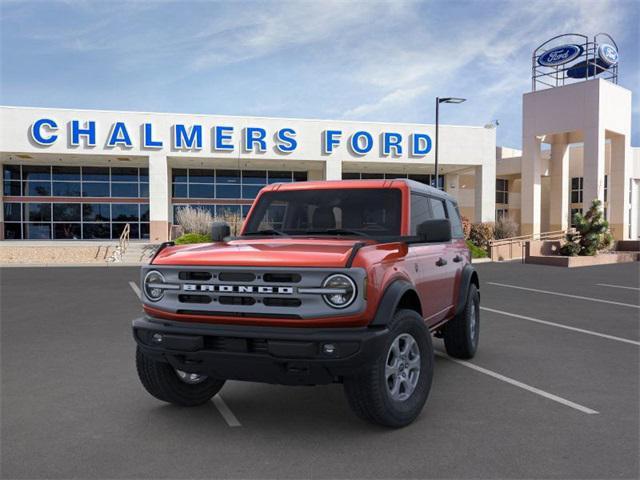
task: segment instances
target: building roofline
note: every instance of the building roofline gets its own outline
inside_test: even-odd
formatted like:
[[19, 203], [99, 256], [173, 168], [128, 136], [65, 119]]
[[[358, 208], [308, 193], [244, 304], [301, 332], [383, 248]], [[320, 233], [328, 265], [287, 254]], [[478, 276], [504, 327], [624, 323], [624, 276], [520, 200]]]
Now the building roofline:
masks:
[[[248, 118], [260, 120], [288, 120], [306, 122], [337, 122], [355, 124], [394, 125], [401, 125], [427, 127], [435, 127], [434, 123], [391, 122], [358, 120], [307, 118], [281, 117], [274, 117], [247, 115], [234, 115], [203, 113], [187, 113], [165, 112], [142, 111], [77, 108], [44, 107], [11, 105], [0, 105], [0, 108], [30, 110], [48, 110], [46, 109], [74, 112], [122, 113], [126, 114], [180, 116], [190, 116], [223, 117], [233, 119], [246, 119]], [[466, 128], [473, 129], [485, 129], [485, 126], [469, 125], [458, 125], [444, 124], [440, 123], [440, 127]]]

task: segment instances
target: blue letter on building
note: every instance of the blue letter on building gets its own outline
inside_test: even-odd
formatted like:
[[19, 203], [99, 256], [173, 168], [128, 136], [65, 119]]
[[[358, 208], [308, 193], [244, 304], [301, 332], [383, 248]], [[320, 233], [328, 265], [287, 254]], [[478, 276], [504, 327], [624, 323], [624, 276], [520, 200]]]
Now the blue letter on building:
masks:
[[[351, 148], [355, 154], [362, 155], [368, 153], [372, 149], [373, 145], [373, 139], [370, 133], [363, 131], [357, 131], [352, 135], [351, 140]], [[361, 137], [365, 139], [365, 144], [361, 148], [360, 141]]]
[[30, 130], [32, 139], [40, 145], [51, 145], [57, 140], [58, 136], [54, 134], [52, 134], [47, 137], [43, 135], [41, 130], [43, 126], [47, 127], [49, 130], [54, 131], [58, 128], [57, 124], [54, 120], [50, 119], [43, 118], [38, 120], [32, 125]]
[[403, 151], [401, 143], [402, 141], [402, 135], [398, 133], [386, 132], [383, 135], [383, 155], [391, 155], [391, 149], [393, 148], [394, 152], [393, 155], [402, 155]]
[[235, 128], [228, 126], [215, 126], [215, 132], [214, 149], [219, 150], [224, 150], [231, 151], [234, 149], [233, 144], [225, 143], [233, 139], [232, 138], [231, 134]]
[[262, 128], [256, 127], [248, 127], [245, 131], [245, 151], [250, 152], [254, 151], [253, 147], [257, 143], [259, 152], [266, 152], [266, 143], [265, 139], [266, 135], [266, 130]]
[[429, 135], [417, 133], [412, 135], [412, 155], [415, 156], [426, 155], [431, 151], [432, 145], [432, 141]]
[[144, 123], [143, 140], [143, 148], [163, 148], [163, 141], [154, 141], [152, 137], [152, 123]]
[[121, 145], [128, 148], [133, 146], [128, 132], [126, 126], [123, 122], [116, 122], [113, 127], [111, 133], [107, 142], [107, 147], [114, 147], [117, 145]]
[[190, 149], [202, 149], [202, 125], [193, 125], [188, 133], [184, 124], [176, 124], [174, 127], [174, 149], [181, 149], [185, 148]]
[[95, 121], [88, 121], [85, 128], [80, 128], [80, 122], [77, 120], [73, 120], [71, 123], [72, 136], [70, 144], [73, 146], [79, 146], [80, 142], [80, 136], [84, 136], [87, 137], [87, 146], [96, 146], [96, 140]]
[[323, 147], [323, 152], [326, 154], [331, 154], [333, 151], [335, 146], [339, 145], [340, 141], [340, 137], [342, 134], [342, 130], [324, 130]]
[[276, 148], [281, 152], [286, 153], [294, 151], [297, 147], [297, 142], [295, 138], [296, 133], [294, 129], [290, 128], [284, 128], [277, 131], [277, 137], [278, 141], [276, 144]]

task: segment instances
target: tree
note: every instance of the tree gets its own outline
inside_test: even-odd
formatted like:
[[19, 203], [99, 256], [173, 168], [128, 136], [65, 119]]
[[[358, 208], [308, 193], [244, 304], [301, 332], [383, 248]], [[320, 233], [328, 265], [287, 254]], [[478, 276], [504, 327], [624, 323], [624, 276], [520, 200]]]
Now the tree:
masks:
[[601, 201], [595, 199], [586, 214], [576, 213], [573, 219], [575, 226], [575, 232], [571, 232], [566, 235], [566, 242], [562, 247], [560, 251], [562, 255], [573, 256], [577, 255], [584, 256], [594, 256], [600, 251], [604, 250], [611, 246], [613, 238], [609, 231], [609, 224], [605, 219], [603, 214]]

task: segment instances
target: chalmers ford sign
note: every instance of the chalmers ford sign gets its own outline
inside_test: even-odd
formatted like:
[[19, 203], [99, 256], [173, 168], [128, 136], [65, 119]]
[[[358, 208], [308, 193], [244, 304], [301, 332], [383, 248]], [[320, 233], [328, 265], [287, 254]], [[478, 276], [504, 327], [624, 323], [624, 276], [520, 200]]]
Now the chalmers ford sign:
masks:
[[[239, 128], [229, 125], [211, 125], [175, 123], [165, 132], [152, 123], [131, 124], [131, 122], [115, 121], [108, 125], [100, 124], [93, 120], [60, 122], [53, 118], [38, 118], [30, 125], [29, 134], [31, 141], [40, 147], [45, 148], [62, 141], [61, 134], [64, 128], [69, 147], [95, 147], [99, 143], [106, 148], [130, 149], [135, 146], [143, 150], [158, 150], [168, 148], [174, 151], [203, 151], [258, 153], [271, 151], [278, 155], [293, 154], [300, 147], [296, 129], [286, 125], [271, 132], [260, 126], [250, 126]], [[322, 148], [319, 154], [330, 155], [341, 145], [345, 145], [353, 155], [360, 156], [379, 154], [383, 156], [399, 156], [405, 154], [415, 157], [423, 157], [430, 153], [432, 146], [432, 140], [429, 134], [418, 132], [401, 134], [397, 132], [382, 132], [379, 136], [363, 129], [346, 134], [342, 129], [323, 129], [319, 132]]]

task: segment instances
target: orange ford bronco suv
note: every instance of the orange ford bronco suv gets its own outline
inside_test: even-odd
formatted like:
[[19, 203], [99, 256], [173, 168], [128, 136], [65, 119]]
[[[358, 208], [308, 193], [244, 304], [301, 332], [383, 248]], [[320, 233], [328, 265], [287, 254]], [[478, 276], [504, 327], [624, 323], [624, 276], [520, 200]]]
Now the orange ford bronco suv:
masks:
[[342, 383], [353, 411], [364, 419], [391, 427], [406, 426], [420, 414], [432, 384], [434, 357], [431, 334], [443, 338], [447, 353], [458, 358], [472, 358], [477, 348], [479, 331], [479, 279], [471, 264], [456, 203], [448, 194], [422, 184], [405, 179], [308, 182], [269, 185], [259, 193], [237, 238], [229, 237], [229, 225], [216, 222], [212, 227], [213, 243], [182, 246], [164, 243], [141, 274], [145, 317], [133, 320], [133, 333], [137, 346], [137, 371], [144, 387], [159, 400], [190, 407], [208, 402], [222, 387], [226, 379], [297, 385]]

